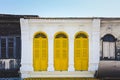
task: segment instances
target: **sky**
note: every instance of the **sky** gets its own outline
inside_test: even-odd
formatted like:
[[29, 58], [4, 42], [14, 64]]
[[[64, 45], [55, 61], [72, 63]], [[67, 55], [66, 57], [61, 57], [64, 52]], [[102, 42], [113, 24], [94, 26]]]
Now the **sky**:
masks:
[[8, 14], [25, 15], [39, 15], [41, 17], [120, 17], [120, 0], [0, 0], [0, 14]]

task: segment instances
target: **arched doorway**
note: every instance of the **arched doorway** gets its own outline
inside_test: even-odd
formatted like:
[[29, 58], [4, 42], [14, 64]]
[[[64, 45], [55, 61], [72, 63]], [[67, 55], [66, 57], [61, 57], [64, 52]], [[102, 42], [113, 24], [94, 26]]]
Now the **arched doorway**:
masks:
[[67, 35], [63, 32], [60, 32], [56, 34], [54, 40], [54, 66], [56, 71], [64, 71], [68, 70], [68, 39]]
[[48, 66], [48, 41], [47, 37], [44, 33], [40, 32], [38, 33], [34, 36], [33, 45], [33, 61], [34, 71], [46, 71]]
[[112, 60], [116, 59], [116, 48], [115, 50], [116, 46], [116, 39], [113, 35], [109, 34], [106, 34], [102, 39], [102, 54], [101, 59], [108, 60]]
[[88, 60], [89, 56], [88, 51], [89, 53], [88, 42], [88, 35], [84, 32], [80, 32], [76, 34], [74, 42], [74, 66], [76, 71], [83, 70], [88, 70]]

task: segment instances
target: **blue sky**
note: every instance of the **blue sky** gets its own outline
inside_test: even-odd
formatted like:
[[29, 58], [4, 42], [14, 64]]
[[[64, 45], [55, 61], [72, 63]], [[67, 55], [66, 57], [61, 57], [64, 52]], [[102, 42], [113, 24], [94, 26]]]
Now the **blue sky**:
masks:
[[44, 17], [120, 17], [120, 0], [0, 0], [0, 14], [11, 14], [28, 15], [38, 15]]

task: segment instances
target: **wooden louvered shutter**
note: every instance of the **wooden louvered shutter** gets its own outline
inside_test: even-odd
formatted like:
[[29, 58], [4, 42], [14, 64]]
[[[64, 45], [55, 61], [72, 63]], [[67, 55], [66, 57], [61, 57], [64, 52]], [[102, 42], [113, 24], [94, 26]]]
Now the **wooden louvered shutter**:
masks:
[[66, 38], [56, 38], [55, 41], [55, 49], [54, 60], [55, 64], [54, 62], [55, 67], [55, 71], [56, 70], [60, 71], [58, 70], [63, 71], [67, 70], [68, 66], [68, 42]]
[[74, 45], [75, 43], [74, 49], [75, 47], [74, 51], [75, 50], [74, 60], [75, 70], [88, 70], [88, 39], [86, 38], [77, 38], [76, 37], [75, 41]]
[[48, 43], [47, 38], [43, 38], [42, 37], [38, 38], [34, 38], [34, 48], [33, 46], [34, 50], [34, 55], [33, 60], [34, 62], [33, 63], [35, 72], [36, 71], [46, 71], [48, 66]]
[[67, 70], [68, 68], [68, 40], [66, 38], [62, 38], [61, 40], [62, 44], [61, 49], [62, 47], [62, 51], [61, 55], [62, 53], [61, 57], [62, 65], [64, 66], [60, 67], [63, 69], [61, 70]]
[[76, 40], [75, 38], [75, 51], [74, 60], [75, 70], [80, 70], [81, 68], [81, 58], [80, 60], [82, 52], [81, 45], [81, 39], [77, 38]]
[[81, 56], [82, 60], [82, 70], [88, 70], [88, 39], [86, 38], [82, 38], [82, 49], [83, 53], [82, 51], [82, 58]]
[[47, 38], [41, 38], [40, 41], [41, 39], [40, 43], [41, 41], [41, 48], [40, 46], [41, 52], [40, 60], [41, 68], [40, 70], [42, 71], [46, 71], [48, 66], [48, 48], [47, 43], [48, 45], [47, 41], [48, 43]]
[[33, 56], [34, 69], [36, 71], [40, 70], [40, 61], [39, 63], [40, 59], [40, 39], [38, 38], [34, 38], [34, 48], [33, 46], [34, 50], [33, 49], [34, 53], [33, 51], [34, 55], [33, 54], [34, 58]]
[[60, 62], [61, 58], [61, 40], [58, 38], [55, 39], [55, 43], [54, 47], [55, 45], [54, 50], [54, 62], [55, 70], [60, 70], [61, 66], [61, 60]]

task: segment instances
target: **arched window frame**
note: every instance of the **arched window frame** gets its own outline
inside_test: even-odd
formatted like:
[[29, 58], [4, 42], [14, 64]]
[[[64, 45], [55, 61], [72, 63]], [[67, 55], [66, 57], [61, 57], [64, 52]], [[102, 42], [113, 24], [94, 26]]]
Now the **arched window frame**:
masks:
[[41, 32], [36, 32], [33, 36], [34, 39], [36, 35], [40, 34], [40, 33], [45, 35], [48, 40], [47, 34], [45, 32], [39, 31]]
[[56, 33], [55, 32], [54, 39], [58, 36], [57, 35], [61, 34], [65, 35], [65, 36], [68, 40], [68, 36], [67, 33], [61, 31]]
[[76, 38], [79, 34], [83, 34], [87, 37], [85, 38], [88, 38], [88, 34], [85, 32], [81, 31], [76, 33], [74, 38]]
[[[67, 56], [68, 61], [67, 64], [67, 68], [68, 70], [69, 58], [69, 45], [68, 47], [69, 43], [68, 37], [67, 33], [66, 33], [62, 31], [55, 33], [54, 38], [54, 68], [55, 66], [55, 39], [58, 38], [66, 38], [67, 40], [67, 45], [68, 43], [67, 48], [67, 52], [68, 58]], [[57, 35], [60, 35], [58, 34], [62, 34], [66, 37], [57, 37]]]
[[[41, 31], [37, 32], [33, 35], [33, 47], [34, 45], [34, 38], [37, 38], [34, 36], [37, 36], [38, 34], [42, 34], [46, 37], [41, 37], [42, 38], [46, 38], [47, 40], [47, 68], [48, 66], [48, 38], [46, 33]], [[33, 67], [34, 65], [34, 46], [33, 48]], [[40, 38], [40, 37], [36, 37], [39, 38]], [[35, 69], [34, 68], [34, 70], [35, 70]], [[46, 71], [47, 71], [47, 70], [46, 69]]]
[[[115, 38], [115, 36], [111, 34], [106, 34], [101, 38], [102, 42], [102, 56], [99, 58], [102, 60], [111, 60], [109, 59], [104, 59], [103, 56], [103, 42], [115, 42], [115, 61], [117, 57], [116, 48], [116, 44], [117, 38]], [[109, 39], [107, 39], [107, 37], [112, 38], [111, 40]]]
[[[75, 55], [75, 39], [77, 39], [77, 38], [87, 38], [88, 39], [88, 65], [87, 68], [88, 68], [89, 65], [89, 36], [88, 33], [85, 32], [83, 31], [80, 31], [75, 34], [75, 36], [74, 36], [74, 55]], [[79, 34], [85, 35], [83, 37], [81, 36], [81, 37], [76, 37], [79, 36]], [[75, 60], [75, 56], [74, 56], [74, 60]], [[74, 66], [75, 66], [75, 63], [74, 63]], [[75, 62], [75, 61], [74, 62]], [[87, 70], [88, 70], [88, 69]]]

